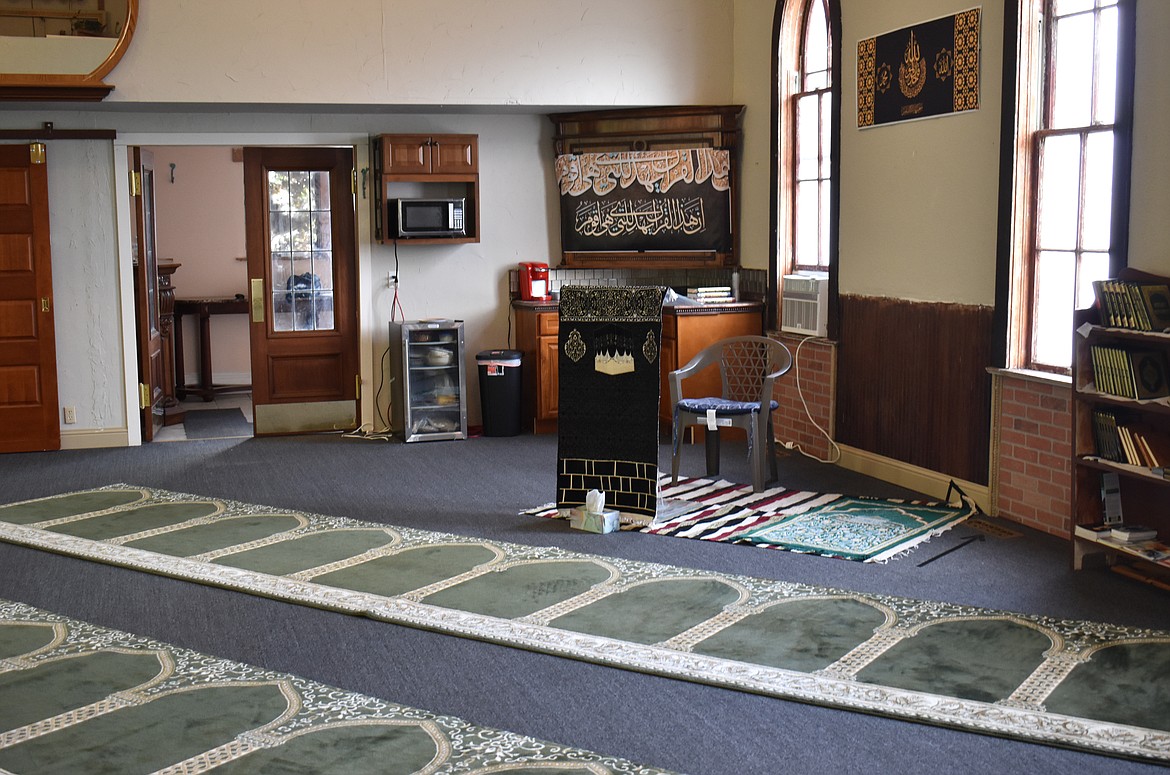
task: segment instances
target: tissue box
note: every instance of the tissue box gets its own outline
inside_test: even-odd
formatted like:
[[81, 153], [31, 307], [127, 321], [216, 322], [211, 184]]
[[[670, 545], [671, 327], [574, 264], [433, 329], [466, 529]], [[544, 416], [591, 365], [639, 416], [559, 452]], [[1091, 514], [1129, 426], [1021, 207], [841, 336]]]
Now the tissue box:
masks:
[[570, 511], [570, 524], [572, 528], [598, 533], [609, 533], [619, 529], [619, 514], [617, 510], [606, 510], [602, 512], [588, 512], [585, 507], [576, 507]]

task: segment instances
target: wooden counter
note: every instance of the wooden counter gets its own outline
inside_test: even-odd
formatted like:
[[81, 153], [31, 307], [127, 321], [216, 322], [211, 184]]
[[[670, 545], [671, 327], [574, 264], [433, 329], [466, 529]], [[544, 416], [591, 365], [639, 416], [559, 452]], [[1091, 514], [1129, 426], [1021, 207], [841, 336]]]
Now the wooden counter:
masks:
[[[559, 385], [558, 350], [559, 319], [557, 302], [533, 302], [516, 300], [512, 304], [516, 318], [516, 348], [523, 353], [522, 390], [522, 427], [541, 433], [554, 432], [557, 426]], [[705, 346], [726, 337], [763, 333], [763, 304], [759, 302], [735, 302], [726, 304], [695, 306], [669, 306], [664, 308], [662, 333], [660, 418], [667, 428], [672, 420], [667, 373], [685, 364]], [[686, 388], [689, 395], [719, 394], [718, 373], [712, 370], [706, 375], [689, 380]]]

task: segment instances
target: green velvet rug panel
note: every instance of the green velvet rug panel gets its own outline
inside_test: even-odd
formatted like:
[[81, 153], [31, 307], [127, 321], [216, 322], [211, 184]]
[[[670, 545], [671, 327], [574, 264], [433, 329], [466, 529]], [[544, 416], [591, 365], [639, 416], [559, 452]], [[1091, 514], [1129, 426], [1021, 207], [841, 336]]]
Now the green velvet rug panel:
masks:
[[603, 598], [552, 620], [548, 624], [559, 629], [589, 633], [636, 643], [649, 644], [664, 642], [715, 616], [739, 598], [739, 592], [727, 584], [713, 579], [669, 579], [641, 584]]
[[1170, 688], [1165, 681], [1151, 680], [1152, 676], [1170, 676], [1170, 642], [1156, 643], [1131, 643], [1107, 647], [1094, 652], [1089, 660], [1076, 666], [1069, 677], [1057, 687], [1047, 699], [1046, 706], [1051, 712], [1106, 719], [1119, 723], [1170, 731]]
[[241, 758], [218, 767], [212, 771], [218, 775], [354, 775], [361, 773], [377, 773], [381, 775], [408, 775], [422, 771], [438, 757], [439, 752], [435, 741], [420, 724], [396, 724], [389, 721], [382, 723], [330, 727], [300, 735], [277, 747], [254, 750]]
[[127, 546], [173, 556], [194, 556], [261, 539], [296, 528], [299, 523], [294, 516], [268, 516], [243, 517], [218, 521], [210, 525], [200, 524], [124, 543]]
[[16, 773], [110, 775], [152, 772], [231, 741], [238, 735], [272, 722], [288, 710], [288, 701], [274, 684], [215, 686], [173, 693], [145, 704], [122, 708], [80, 724], [69, 726], [0, 750], [0, 766]]
[[137, 490], [101, 490], [75, 493], [35, 501], [0, 506], [0, 520], [16, 524], [29, 524], [99, 511], [132, 503], [143, 498], [144, 494]]
[[697, 643], [691, 651], [717, 657], [805, 672], [824, 669], [873, 636], [876, 629], [885, 622], [885, 615], [871, 605], [853, 599], [811, 599], [784, 602], [750, 615]]
[[225, 565], [276, 575], [289, 575], [349, 558], [393, 543], [393, 537], [381, 530], [340, 530], [329, 534], [313, 534], [285, 540], [219, 557], [214, 562]]
[[46, 528], [52, 531], [85, 539], [101, 541], [172, 526], [194, 519], [209, 516], [218, 510], [214, 504], [196, 501], [186, 502], [151, 504], [140, 507], [61, 524]]
[[0, 624], [0, 659], [8, 659], [35, 651], [52, 643], [55, 637], [54, 629], [50, 626], [38, 624]]
[[135, 773], [258, 775], [364, 775], [532, 773], [567, 775], [670, 775], [663, 770], [506, 731], [472, 725], [463, 720], [340, 689], [292, 675], [215, 657], [131, 634], [97, 626], [10, 601], [0, 600], [0, 639], [9, 653], [0, 663], [0, 772], [24, 775], [129, 775]]
[[21, 703], [0, 701], [0, 731], [13, 729], [97, 702], [114, 692], [130, 690], [158, 677], [163, 669], [158, 657], [150, 652], [126, 653], [100, 651], [89, 654], [43, 663], [26, 670], [0, 673], [0, 698], [21, 697]]
[[496, 555], [487, 547], [477, 544], [452, 544], [409, 549], [396, 554], [376, 558], [357, 565], [313, 577], [314, 582], [330, 586], [386, 596], [398, 595], [436, 583], [472, 570], [494, 559]]
[[567, 560], [559, 562], [539, 562], [512, 567], [501, 571], [485, 574], [432, 594], [422, 599], [424, 603], [483, 615], [508, 619], [523, 617], [586, 592], [594, 585], [605, 581], [610, 575], [609, 571], [598, 563], [582, 560]]
[[944, 622], [925, 627], [891, 647], [857, 676], [860, 681], [986, 702], [995, 702], [1007, 697], [1045, 661], [1044, 653], [1054, 645], [1043, 633], [1017, 622], [999, 619]]

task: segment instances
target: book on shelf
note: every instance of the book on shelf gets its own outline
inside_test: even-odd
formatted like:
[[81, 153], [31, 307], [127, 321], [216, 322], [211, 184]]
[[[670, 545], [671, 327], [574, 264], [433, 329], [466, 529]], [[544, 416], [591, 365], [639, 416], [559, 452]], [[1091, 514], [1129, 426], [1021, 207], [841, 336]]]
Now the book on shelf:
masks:
[[1160, 283], [1136, 282], [1113, 279], [1093, 281], [1094, 292], [1101, 312], [1102, 323], [1108, 326], [1135, 330], [1164, 332], [1170, 330], [1170, 286]]
[[1125, 543], [1131, 543], [1151, 540], [1156, 538], [1158, 534], [1156, 529], [1146, 527], [1138, 525], [1115, 525], [1110, 530], [1109, 537], [1115, 540]]
[[1151, 473], [1161, 476], [1166, 467], [1170, 465], [1170, 434], [1137, 420], [1128, 419], [1126, 414], [1104, 409], [1095, 409], [1092, 414], [1092, 425], [1096, 454], [1106, 460], [1151, 469]]
[[1094, 383], [1098, 391], [1126, 398], [1142, 400], [1170, 396], [1170, 361], [1165, 350], [1133, 349], [1108, 345], [1092, 345], [1089, 351]]

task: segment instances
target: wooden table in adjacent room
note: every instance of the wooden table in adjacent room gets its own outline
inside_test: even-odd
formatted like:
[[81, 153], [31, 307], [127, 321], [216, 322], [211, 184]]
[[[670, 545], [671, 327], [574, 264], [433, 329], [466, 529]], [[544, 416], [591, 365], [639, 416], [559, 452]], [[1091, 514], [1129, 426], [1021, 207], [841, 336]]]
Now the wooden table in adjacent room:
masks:
[[[175, 370], [176, 394], [179, 399], [185, 399], [188, 392], [201, 396], [204, 401], [211, 401], [216, 394], [251, 390], [251, 384], [216, 385], [213, 381], [211, 347], [210, 319], [212, 315], [235, 314], [248, 314], [250, 305], [242, 295], [231, 298], [191, 299], [176, 299], [174, 303], [175, 331]], [[185, 373], [182, 319], [184, 315], [199, 315], [199, 323], [196, 330], [199, 341], [199, 387], [187, 387], [185, 380]]]

